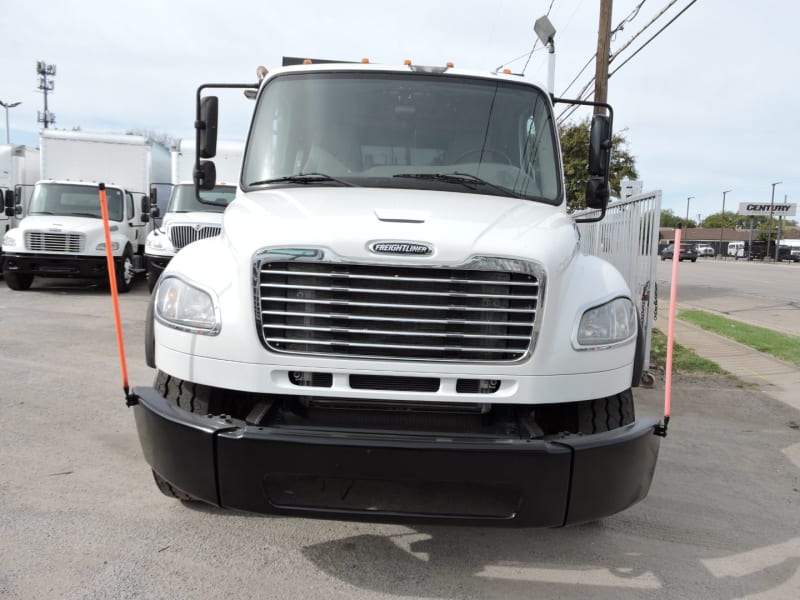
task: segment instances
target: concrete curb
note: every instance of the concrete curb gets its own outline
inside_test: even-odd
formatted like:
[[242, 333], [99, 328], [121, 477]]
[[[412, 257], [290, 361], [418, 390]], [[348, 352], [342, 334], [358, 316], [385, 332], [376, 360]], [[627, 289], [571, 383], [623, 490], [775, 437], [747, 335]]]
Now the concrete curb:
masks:
[[[732, 340], [676, 318], [674, 334], [675, 342], [693, 351], [700, 356], [714, 362], [743, 381], [758, 386], [764, 393], [793, 407], [800, 410], [800, 369], [793, 365], [775, 358]], [[666, 332], [667, 326], [666, 319], [657, 325], [659, 329]], [[665, 309], [664, 316], [669, 313]]]

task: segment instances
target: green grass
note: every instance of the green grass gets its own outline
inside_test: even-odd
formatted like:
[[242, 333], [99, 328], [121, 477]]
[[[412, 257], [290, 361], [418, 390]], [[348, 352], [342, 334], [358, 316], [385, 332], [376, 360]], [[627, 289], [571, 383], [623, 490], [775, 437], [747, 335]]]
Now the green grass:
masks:
[[[729, 375], [730, 374], [715, 363], [699, 356], [692, 351], [676, 343], [673, 343], [673, 372], [678, 372], [700, 374]], [[657, 329], [653, 329], [652, 333], [650, 363], [665, 369], [666, 365], [667, 335]]]
[[737, 321], [718, 315], [698, 310], [683, 310], [678, 314], [678, 318], [696, 325], [702, 328], [716, 333], [800, 367], [800, 338], [771, 330]]

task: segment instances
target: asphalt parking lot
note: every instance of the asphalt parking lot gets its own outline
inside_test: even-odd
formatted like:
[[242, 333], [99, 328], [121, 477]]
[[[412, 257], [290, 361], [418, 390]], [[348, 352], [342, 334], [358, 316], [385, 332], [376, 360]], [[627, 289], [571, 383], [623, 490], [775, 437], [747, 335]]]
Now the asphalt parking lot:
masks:
[[[157, 491], [140, 449], [131, 411], [124, 406], [109, 292], [82, 284], [56, 281], [13, 293], [0, 281], [0, 411], [0, 598], [395, 598], [795, 598], [800, 587], [800, 412], [732, 378], [676, 377], [672, 398], [673, 417], [648, 498], [623, 513], [590, 525], [554, 530], [372, 524], [251, 515], [170, 500]], [[143, 363], [143, 326], [148, 291], [141, 280], [131, 293], [121, 296], [130, 384], [149, 385], [155, 373]], [[662, 381], [653, 388], [636, 391], [638, 414], [660, 414], [663, 398]]]

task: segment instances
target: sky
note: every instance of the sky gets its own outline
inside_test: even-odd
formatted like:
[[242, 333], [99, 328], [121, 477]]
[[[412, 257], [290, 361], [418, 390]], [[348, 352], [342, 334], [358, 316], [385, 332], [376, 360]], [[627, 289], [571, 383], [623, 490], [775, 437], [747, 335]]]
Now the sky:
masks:
[[[594, 74], [600, 0], [404, 0], [275, 2], [244, 0], [41, 0], [35, 3], [4, 0], [0, 9], [4, 25], [4, 48], [0, 55], [0, 101], [23, 103], [8, 111], [10, 143], [38, 146], [37, 111], [43, 111], [43, 93], [38, 90], [37, 61], [57, 65], [53, 91], [48, 94], [48, 108], [55, 116], [55, 128], [103, 132], [150, 131], [174, 138], [193, 138], [195, 91], [201, 83], [254, 82], [256, 66], [279, 67], [283, 56], [306, 56], [397, 65], [410, 58], [415, 64], [442, 65], [451, 60], [457, 67], [491, 71], [502, 65], [532, 80], [547, 82], [547, 54], [537, 42], [532, 24], [547, 12], [556, 30], [555, 95], [574, 98]], [[684, 217], [695, 219], [722, 211], [723, 191], [727, 189], [725, 211], [737, 210], [740, 202], [775, 201], [800, 202], [800, 173], [792, 136], [800, 133], [796, 63], [800, 56], [800, 3], [783, 0], [613, 0], [612, 28], [628, 19], [612, 41], [611, 53], [618, 51], [672, 1], [671, 8], [611, 61], [608, 100], [614, 107], [614, 130], [623, 132], [646, 191], [662, 190], [662, 207]], [[220, 94], [220, 139], [245, 139], [252, 106], [238, 91]], [[634, 57], [632, 53], [689, 4], [689, 8]], [[588, 61], [592, 62], [574, 84], [568, 87]], [[590, 113], [578, 111], [570, 118], [581, 119]]]

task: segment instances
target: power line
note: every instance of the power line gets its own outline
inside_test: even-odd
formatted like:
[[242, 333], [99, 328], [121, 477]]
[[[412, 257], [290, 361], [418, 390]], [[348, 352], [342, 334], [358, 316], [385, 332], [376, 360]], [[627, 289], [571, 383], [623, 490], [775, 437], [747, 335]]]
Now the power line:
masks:
[[691, 2], [685, 7], [663, 27], [657, 32], [641, 46], [629, 57], [608, 75], [610, 77], [626, 64], [669, 26], [678, 18], [686, 12], [697, 0], [691, 0]]
[[624, 30], [624, 24], [632, 22], [638, 15], [641, 8], [647, 0], [642, 0], [631, 12], [628, 16], [619, 23], [614, 29], [610, 31], [610, 36], [612, 40], [617, 32]]
[[674, 5], [677, 0], [670, 0], [670, 2], [663, 8], [638, 32], [632, 37], [620, 48], [609, 57], [609, 62], [611, 62], [622, 52], [640, 35], [645, 31], [657, 20], [671, 7]]
[[[645, 47], [691, 7], [698, 0], [691, 0], [684, 8], [650, 38], [629, 57], [615, 69], [609, 73], [609, 78], [626, 64]], [[635, 39], [648, 28], [670, 8], [678, 0], [671, 0], [652, 20], [635, 35], [619, 50], [609, 57], [609, 63], [621, 53]], [[572, 115], [579, 107], [577, 105], [566, 109], [556, 118], [559, 125]], [[593, 76], [587, 83], [578, 95], [578, 99], [584, 99], [584, 95], [591, 94], [591, 90], [586, 94], [587, 89], [591, 86], [595, 79]], [[625, 22], [632, 16], [635, 17], [638, 10], [644, 2], [641, 2], [634, 10], [620, 25]], [[591, 58], [588, 64], [581, 69], [581, 74], [593, 60]], [[568, 87], [572, 86], [574, 81]]]
[[[642, 0], [626, 17], [619, 22], [615, 28], [609, 32], [612, 40], [616, 33], [623, 30], [625, 23], [630, 23], [639, 15], [640, 10], [647, 0]], [[561, 94], [563, 98], [567, 92], [591, 63], [595, 60], [597, 53], [595, 53], [591, 57]], [[590, 85], [593, 79], [584, 87], [584, 90]], [[609, 57], [609, 62], [612, 60], [614, 55]], [[672, 0], [673, 3], [678, 0]]]

